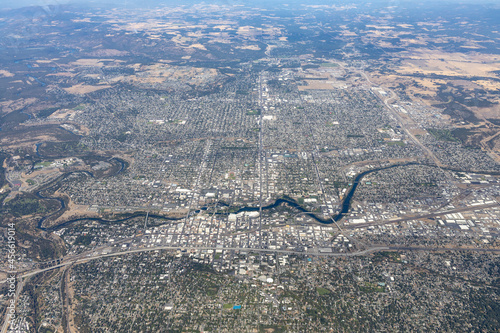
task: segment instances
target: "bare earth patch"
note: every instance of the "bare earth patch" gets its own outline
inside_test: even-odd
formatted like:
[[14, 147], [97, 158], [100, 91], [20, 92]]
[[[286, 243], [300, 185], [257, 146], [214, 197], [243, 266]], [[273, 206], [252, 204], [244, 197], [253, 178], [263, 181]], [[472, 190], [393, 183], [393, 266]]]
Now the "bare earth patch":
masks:
[[104, 89], [110, 88], [112, 86], [110, 85], [105, 85], [95, 86], [82, 84], [78, 84], [68, 88], [62, 88], [67, 92], [73, 94], [85, 94]]
[[0, 70], [0, 77], [12, 77], [16, 75], [6, 70]]

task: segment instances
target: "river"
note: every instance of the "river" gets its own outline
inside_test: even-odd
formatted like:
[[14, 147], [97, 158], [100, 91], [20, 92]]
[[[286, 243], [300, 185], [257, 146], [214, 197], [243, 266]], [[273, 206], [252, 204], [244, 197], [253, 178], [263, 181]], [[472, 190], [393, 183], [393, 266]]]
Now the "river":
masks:
[[[306, 215], [323, 224], [330, 224], [339, 221], [349, 213], [350, 206], [356, 190], [362, 178], [371, 173], [392, 168], [419, 164], [415, 162], [410, 162], [403, 164], [397, 164], [365, 171], [356, 176], [349, 191], [342, 201], [341, 208], [339, 213], [327, 219], [324, 219], [300, 206], [296, 201], [290, 198], [279, 198], [272, 204], [262, 207], [262, 211], [276, 208], [282, 204], [286, 204], [302, 212]], [[38, 223], [38, 228], [47, 231], [60, 229], [76, 222], [88, 220], [95, 221], [102, 223], [117, 223], [126, 221], [141, 216], [146, 216], [146, 212], [135, 213], [117, 220], [108, 220], [100, 218], [83, 217], [70, 220], [56, 226], [44, 229], [43, 224], [46, 219], [55, 215], [65, 208], [65, 203], [61, 198], [51, 197], [45, 197], [40, 194], [41, 190], [36, 193], [39, 198], [57, 200], [61, 203], [60, 209], [53, 213], [40, 219]], [[245, 206], [232, 213], [259, 211], [260, 207], [253, 207]], [[171, 218], [160, 215], [149, 214], [150, 217], [171, 221], [177, 221], [185, 218]], [[210, 207], [204, 207], [190, 212], [189, 216], [196, 214], [208, 209]], [[62, 180], [74, 172], [69, 172], [56, 180], [55, 182]], [[117, 159], [123, 166], [118, 173], [124, 169], [125, 165], [121, 160]], [[216, 205], [228, 206], [223, 202], [218, 202]], [[89, 175], [93, 177], [92, 173], [86, 172]], [[221, 214], [230, 214], [228, 213], [218, 213]]]

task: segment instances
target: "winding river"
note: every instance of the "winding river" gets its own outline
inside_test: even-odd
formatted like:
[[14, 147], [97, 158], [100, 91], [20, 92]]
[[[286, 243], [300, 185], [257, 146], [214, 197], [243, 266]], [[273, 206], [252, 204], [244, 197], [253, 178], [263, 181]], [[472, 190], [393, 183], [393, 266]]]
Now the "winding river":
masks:
[[[355, 192], [363, 177], [371, 173], [392, 168], [420, 164], [415, 162], [411, 162], [403, 164], [396, 164], [365, 171], [357, 175], [352, 183], [351, 187], [342, 201], [341, 208], [339, 213], [327, 219], [324, 219], [300, 206], [296, 201], [290, 198], [279, 198], [272, 204], [262, 207], [263, 211], [275, 208], [283, 204], [290, 206], [319, 222], [323, 224], [331, 224], [339, 221], [348, 214]], [[95, 221], [103, 224], [124, 222], [137, 217], [146, 216], [147, 212], [138, 212], [122, 218], [114, 220], [108, 220], [100, 218], [90, 217], [83, 217], [69, 220], [56, 226], [47, 228], [43, 227], [45, 220], [55, 215], [63, 210], [66, 206], [63, 199], [55, 197], [46, 197], [41, 194], [42, 189], [35, 194], [40, 198], [45, 199], [56, 200], [60, 202], [60, 206], [59, 210], [41, 218], [38, 223], [38, 228], [47, 231], [55, 230], [63, 228], [73, 223], [86, 220]], [[149, 217], [170, 221], [176, 221], [184, 219], [186, 217], [172, 218], [160, 215], [148, 214]], [[259, 211], [261, 207], [253, 207], [245, 206], [232, 213]], [[190, 212], [189, 216], [197, 214], [210, 208], [208, 207], [204, 207]], [[60, 181], [74, 173], [83, 171], [76, 171], [67, 173], [58, 178], [54, 183]], [[120, 173], [126, 167], [123, 161], [116, 159], [122, 164], [122, 168], [117, 172]], [[225, 202], [219, 202], [215, 205], [228, 206]], [[86, 174], [93, 177], [92, 173], [84, 171]], [[228, 213], [216, 213], [227, 215]]]

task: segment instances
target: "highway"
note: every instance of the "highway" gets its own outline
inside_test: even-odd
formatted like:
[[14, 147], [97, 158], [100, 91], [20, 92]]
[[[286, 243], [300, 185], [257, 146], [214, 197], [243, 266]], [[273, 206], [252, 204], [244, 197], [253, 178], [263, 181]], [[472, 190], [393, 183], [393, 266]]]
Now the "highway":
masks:
[[441, 216], [447, 214], [455, 213], [488, 208], [494, 207], [498, 207], [500, 205], [496, 203], [463, 207], [444, 211], [433, 212], [428, 214], [407, 216], [402, 218], [398, 218], [393, 220], [387, 220], [370, 222], [366, 223], [352, 224], [344, 227], [347, 229], [354, 229], [367, 227], [372, 226], [376, 226], [395, 223], [407, 221], [411, 220]]
[[[65, 268], [99, 259], [162, 250], [217, 250], [251, 252], [263, 254], [272, 254], [332, 257], [348, 257], [361, 256], [382, 251], [474, 251], [500, 253], [500, 249], [470, 248], [453, 247], [449, 248], [423, 247], [400, 245], [371, 245], [365, 249], [351, 252], [320, 252], [318, 248], [308, 251], [301, 251], [281, 249], [268, 249], [262, 248], [262, 219], [263, 197], [263, 164], [266, 160], [263, 151], [263, 95], [262, 78], [259, 76], [259, 94], [258, 101], [260, 112], [258, 123], [259, 127], [258, 140], [259, 180], [259, 222], [258, 229], [253, 229], [241, 233], [247, 233], [258, 231], [260, 246], [256, 248], [245, 247], [189, 246], [169, 246], [165, 245], [133, 248], [123, 251], [111, 252], [117, 249], [115, 242], [114, 246], [106, 245], [78, 255], [72, 255], [59, 259], [59, 263], [43, 268], [34, 268], [18, 273], [16, 278], [17, 282], [16, 291], [14, 298], [17, 305], [25, 280], [33, 276], [56, 269]], [[434, 217], [454, 213], [496, 207], [500, 204], [496, 203], [462, 207], [420, 215], [406, 216], [389, 220], [385, 220], [344, 226], [344, 230], [402, 222], [410, 220]], [[185, 235], [192, 207], [193, 201], [199, 192], [200, 180], [205, 171], [212, 146], [212, 140], [207, 140], [204, 150], [202, 161], [193, 188], [193, 195], [190, 199], [184, 225], [178, 239]], [[434, 161], [438, 167], [444, 167], [432, 152], [426, 147], [406, 128], [404, 119], [400, 115], [390, 104], [391, 99], [395, 98], [395, 93], [389, 90], [392, 96], [387, 98], [382, 102], [396, 118], [401, 126], [414, 143], [422, 148]], [[323, 203], [327, 201], [317, 164], [317, 160], [320, 156], [318, 147], [316, 145], [310, 152], [319, 191], [322, 195]], [[305, 113], [305, 118], [307, 122], [311, 137], [314, 137], [314, 128]], [[149, 202], [143, 229], [147, 229], [147, 223], [151, 206]], [[7, 316], [5, 316], [1, 332], [6, 332], [8, 328]], [[340, 225], [332, 219], [334, 223], [341, 233], [345, 234]], [[365, 73], [360, 71], [370, 85], [374, 86]], [[303, 214], [309, 214], [309, 212], [300, 212], [293, 217]], [[120, 242], [133, 240], [138, 238], [129, 238]], [[302, 105], [305, 105], [299, 92]]]
[[[410, 251], [414, 250], [423, 251], [441, 251], [452, 250], [457, 251], [461, 250], [468, 251], [495, 252], [500, 252], [500, 249], [468, 248], [462, 248], [458, 247], [452, 248], [420, 247], [414, 247], [401, 245], [393, 246], [385, 246], [381, 245], [372, 247], [362, 250], [353, 252], [339, 253], [311, 251], [309, 252], [290, 250], [249, 248], [241, 247], [224, 247], [222, 248], [214, 246], [193, 247], [179, 246], [158, 246], [141, 248], [111, 253], [96, 253], [96, 250], [90, 251], [93, 253], [84, 253], [69, 259], [64, 260], [59, 264], [50, 267], [28, 271], [19, 274], [17, 278], [26, 278], [48, 271], [73, 264], [78, 264], [102, 258], [118, 256], [136, 253], [156, 251], [159, 250], [214, 250], [235, 251], [288, 254], [312, 256], [343, 257], [347, 257], [360, 256], [376, 252], [390, 250], [399, 250]], [[111, 250], [111, 248], [103, 248], [99, 251]]]
[[[439, 168], [444, 166], [440, 160], [436, 157], [432, 151], [421, 143], [408, 129], [404, 120], [399, 114], [389, 103], [389, 101], [397, 97], [395, 93], [391, 90], [384, 86], [384, 90], [390, 90], [391, 96], [386, 98], [383, 102], [386, 107], [396, 118], [400, 125], [413, 142], [421, 148], [435, 163]], [[359, 73], [367, 80], [371, 87], [375, 86], [374, 85], [366, 74], [362, 69]], [[379, 98], [381, 97], [377, 94], [373, 94]]]
[[344, 253], [328, 253], [310, 252], [287, 250], [264, 249], [237, 247], [227, 247], [221, 248], [213, 246], [196, 247], [174, 246], [156, 246], [154, 247], [149, 247], [111, 253], [104, 253], [92, 255], [88, 254], [82, 254], [68, 260], [65, 260], [59, 264], [49, 267], [25, 272], [20, 274], [18, 278], [25, 278], [58, 268], [73, 264], [77, 264], [103, 258], [118, 256], [135, 253], [147, 252], [159, 250], [207, 250], [242, 251], [249, 252], [270, 253], [293, 254], [320, 256], [347, 257], [361, 255], [384, 250], [389, 250], [389, 247], [379, 246], [356, 252]]
[[[258, 84], [259, 94], [258, 100], [259, 108], [259, 118], [258, 123], [259, 127], [258, 138], [258, 152], [259, 174], [259, 244], [262, 248], [262, 208], [263, 194], [262, 169], [263, 159], [265, 162], [265, 157], [263, 151], [262, 137], [263, 125], [262, 127], [263, 121], [263, 115], [264, 109], [262, 81], [262, 77], [263, 76], [259, 75], [259, 80]], [[267, 167], [266, 172], [267, 174]]]
[[[69, 257], [65, 259], [60, 263], [46, 268], [34, 269], [30, 271], [21, 272], [17, 276], [18, 285], [15, 297], [15, 303], [17, 304], [24, 280], [35, 275], [52, 270], [63, 267], [80, 264], [94, 260], [131, 254], [161, 250], [213, 250], [236, 251], [281, 254], [312, 256], [335, 257], [348, 257], [361, 256], [380, 251], [428, 251], [432, 252], [439, 251], [471, 251], [500, 253], [500, 249], [466, 248], [455, 247], [451, 248], [423, 247], [416, 247], [400, 245], [382, 246], [374, 246], [360, 251], [341, 253], [310, 251], [306, 252], [302, 251], [271, 249], [248, 248], [242, 247], [225, 247], [221, 248], [214, 246], [195, 247], [177, 246], [158, 246], [134, 249], [130, 250], [111, 253], [101, 253], [111, 251], [112, 247], [104, 247], [87, 252], [73, 257]], [[7, 316], [5, 316], [1, 333], [7, 332]], [[6, 280], [0, 282], [5, 284]]]
[[[24, 282], [20, 276], [16, 277], [16, 290], [15, 294], [14, 299], [16, 306], [16, 311], [17, 309], [17, 305], [19, 297], [24, 286]], [[7, 309], [5, 315], [3, 322], [1, 330], [1, 333], [6, 333], [9, 327], [10, 323], [11, 322], [7, 320], [9, 311]], [[2, 281], [2, 283], [6, 282], [7, 281]], [[17, 310], [16, 312], [16, 318], [17, 316]]]

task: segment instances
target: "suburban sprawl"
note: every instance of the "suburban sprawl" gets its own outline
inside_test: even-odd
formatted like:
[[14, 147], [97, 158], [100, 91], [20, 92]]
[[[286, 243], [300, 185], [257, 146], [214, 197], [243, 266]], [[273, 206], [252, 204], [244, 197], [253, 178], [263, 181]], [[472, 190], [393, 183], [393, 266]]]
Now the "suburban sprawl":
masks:
[[0, 86], [0, 248], [0, 312], [3, 332], [496, 332], [500, 326], [500, 89], [500, 55], [498, 8], [475, 4], [461, 6], [402, 3], [398, 9], [378, 3], [322, 4], [311, 4], [196, 4], [116, 8], [67, 5], [32, 7], [0, 11]]

